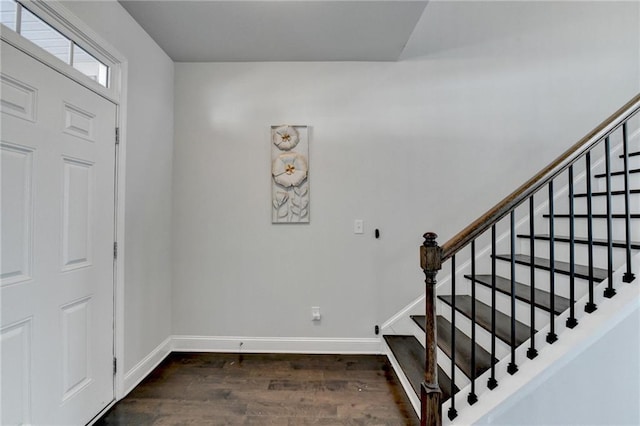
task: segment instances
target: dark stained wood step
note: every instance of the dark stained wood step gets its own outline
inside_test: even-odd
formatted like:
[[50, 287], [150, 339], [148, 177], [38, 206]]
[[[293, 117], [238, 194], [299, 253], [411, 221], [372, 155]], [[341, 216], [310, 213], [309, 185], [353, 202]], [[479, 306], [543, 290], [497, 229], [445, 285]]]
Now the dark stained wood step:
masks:
[[[383, 337], [392, 351], [398, 363], [408, 379], [416, 395], [421, 396], [420, 388], [421, 384], [424, 379], [425, 365], [425, 349], [414, 336], [396, 335], [384, 335]], [[442, 392], [442, 400], [443, 402], [450, 398], [452, 385], [451, 381], [444, 371], [438, 366], [438, 378], [439, 386]], [[455, 392], [457, 393], [459, 389], [455, 386]]]
[[[617, 176], [624, 175], [624, 170], [620, 171], [611, 172], [610, 175], [613, 176]], [[629, 171], [629, 175], [630, 174], [640, 173], [640, 169], [630, 169]], [[593, 177], [598, 178], [602, 178], [606, 177], [606, 173], [599, 173], [601, 174], [597, 174]]]
[[[607, 214], [592, 214], [592, 218], [597, 219], [607, 219]], [[554, 214], [554, 218], [558, 218], [565, 219], [570, 218], [570, 214]], [[612, 219], [625, 219], [627, 215], [623, 214], [612, 214]], [[574, 214], [574, 217], [580, 219], [584, 219], [588, 218], [588, 215], [584, 214]], [[631, 219], [640, 219], [640, 214], [631, 213], [630, 216]], [[550, 215], [549, 214], [545, 214], [544, 217], [549, 219]]]
[[[592, 192], [592, 197], [606, 196], [607, 192], [605, 191], [601, 191], [603, 192]], [[615, 196], [619, 195], [623, 195], [625, 194], [625, 190], [618, 190], [614, 191], [611, 191], [611, 194]], [[576, 198], [587, 197], [588, 193], [578, 193], [574, 194], [575, 199]], [[640, 194], [640, 189], [631, 189], [629, 194]]]
[[[497, 310], [496, 311], [496, 324], [495, 329], [497, 337], [510, 345], [511, 343], [511, 317]], [[476, 300], [476, 323], [491, 333], [492, 316], [491, 313], [492, 310], [490, 306]], [[471, 320], [472, 318], [472, 298], [468, 295], [459, 295], [455, 297], [455, 308]], [[530, 337], [530, 330], [528, 326], [516, 320], [515, 325], [515, 338], [516, 348]], [[451, 306], [453, 300], [452, 296], [438, 296], [439, 299]]]
[[[605, 239], [597, 239], [593, 238], [593, 245], [600, 246], [607, 246], [609, 242]], [[612, 241], [613, 247], [620, 248], [626, 248], [626, 242], [619, 240]], [[570, 238], [567, 236], [559, 236], [555, 236], [555, 241], [558, 242], [566, 243], [570, 242]], [[533, 238], [540, 240], [544, 240], [548, 241], [550, 238], [548, 234], [536, 234]], [[574, 240], [576, 244], [588, 244], [588, 239], [581, 237], [575, 237]], [[631, 242], [631, 248], [639, 250], [640, 248], [640, 242]], [[517, 234], [518, 238], [522, 238], [531, 239], [530, 235], [524, 234]]]
[[[472, 374], [471, 355], [472, 339], [457, 328], [455, 330], [455, 362], [458, 367], [467, 377], [471, 378]], [[437, 325], [438, 345], [443, 352], [450, 358], [452, 357], [451, 342], [452, 344], [451, 323], [442, 316], [437, 316]], [[492, 358], [489, 352], [476, 343], [475, 346], [475, 377], [478, 377], [491, 367]], [[497, 363], [497, 359], [493, 358], [493, 363]]]
[[[456, 340], [456, 349], [455, 353], [456, 361], [456, 365], [469, 377], [471, 377], [471, 338], [456, 328], [455, 334]], [[451, 323], [441, 316], [437, 316], [437, 330], [438, 346], [447, 356], [451, 358]], [[491, 357], [489, 353], [476, 343], [476, 378], [489, 368]], [[410, 317], [424, 330], [425, 324], [425, 316], [419, 315], [414, 315]]]
[[[574, 275], [579, 278], [587, 280], [589, 279], [589, 270], [588, 266], [575, 264], [574, 267]], [[567, 262], [556, 261], [554, 263], [554, 270], [558, 273], [565, 275], [570, 275], [570, 264]], [[550, 270], [550, 262], [547, 258], [534, 257], [534, 267], [545, 270]], [[594, 268], [594, 281], [600, 282], [607, 278], [608, 278], [607, 269]], [[515, 262], [522, 265], [529, 266], [531, 265], [531, 256], [520, 254], [516, 254], [514, 257]], [[506, 254], [496, 255], [496, 259], [504, 261], [510, 262], [510, 255]]]
[[[534, 289], [535, 301], [535, 306], [544, 310], [550, 311], [550, 293], [540, 289]], [[515, 282], [515, 298], [530, 304], [531, 302], [531, 290], [529, 286], [521, 283]], [[496, 276], [496, 290], [507, 295], [511, 295], [511, 280], [500, 276]], [[554, 312], [557, 316], [569, 308], [569, 299], [556, 295], [554, 297]], [[475, 281], [491, 289], [492, 275], [475, 275]], [[466, 278], [471, 280], [471, 275], [465, 275]]]

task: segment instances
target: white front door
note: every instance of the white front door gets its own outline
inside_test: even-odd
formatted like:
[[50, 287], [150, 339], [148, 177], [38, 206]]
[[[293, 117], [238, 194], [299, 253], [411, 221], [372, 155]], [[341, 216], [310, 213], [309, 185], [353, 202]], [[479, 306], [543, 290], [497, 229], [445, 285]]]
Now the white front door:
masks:
[[43, 424], [77, 425], [86, 423], [113, 400], [113, 326], [114, 274], [113, 270], [115, 145], [116, 105], [5, 43], [1, 43], [1, 81], [1, 251], [0, 302], [1, 388], [0, 425]]

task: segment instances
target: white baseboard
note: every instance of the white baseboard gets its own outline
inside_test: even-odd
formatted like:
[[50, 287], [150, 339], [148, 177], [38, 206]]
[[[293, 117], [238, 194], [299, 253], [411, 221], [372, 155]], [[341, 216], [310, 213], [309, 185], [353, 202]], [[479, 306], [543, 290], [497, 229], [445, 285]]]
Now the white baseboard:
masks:
[[123, 386], [124, 392], [123, 394], [118, 396], [118, 399], [122, 399], [132, 390], [154, 369], [172, 352], [172, 338], [168, 337], [145, 357], [132, 368], [125, 373]]
[[321, 354], [383, 354], [380, 338], [322, 338], [300, 337], [250, 337], [228, 336], [199, 336], [177, 335], [172, 337], [174, 351], [197, 352], [233, 352], [256, 353], [298, 353]]

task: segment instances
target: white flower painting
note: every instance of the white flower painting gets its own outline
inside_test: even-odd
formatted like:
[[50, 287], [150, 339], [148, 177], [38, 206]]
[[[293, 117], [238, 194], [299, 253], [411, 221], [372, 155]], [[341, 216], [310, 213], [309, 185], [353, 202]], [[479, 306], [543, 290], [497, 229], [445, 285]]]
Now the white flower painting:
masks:
[[272, 223], [309, 223], [310, 212], [309, 197], [309, 162], [308, 127], [304, 126], [281, 125], [271, 127], [271, 148], [272, 200]]

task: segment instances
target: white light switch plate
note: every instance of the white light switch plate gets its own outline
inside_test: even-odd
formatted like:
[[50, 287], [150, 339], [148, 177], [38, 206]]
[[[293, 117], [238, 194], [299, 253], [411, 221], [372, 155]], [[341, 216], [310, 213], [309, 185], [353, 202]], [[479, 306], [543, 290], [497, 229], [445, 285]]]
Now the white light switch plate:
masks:
[[362, 219], [356, 219], [354, 222], [354, 234], [363, 234], [364, 232], [364, 224]]

